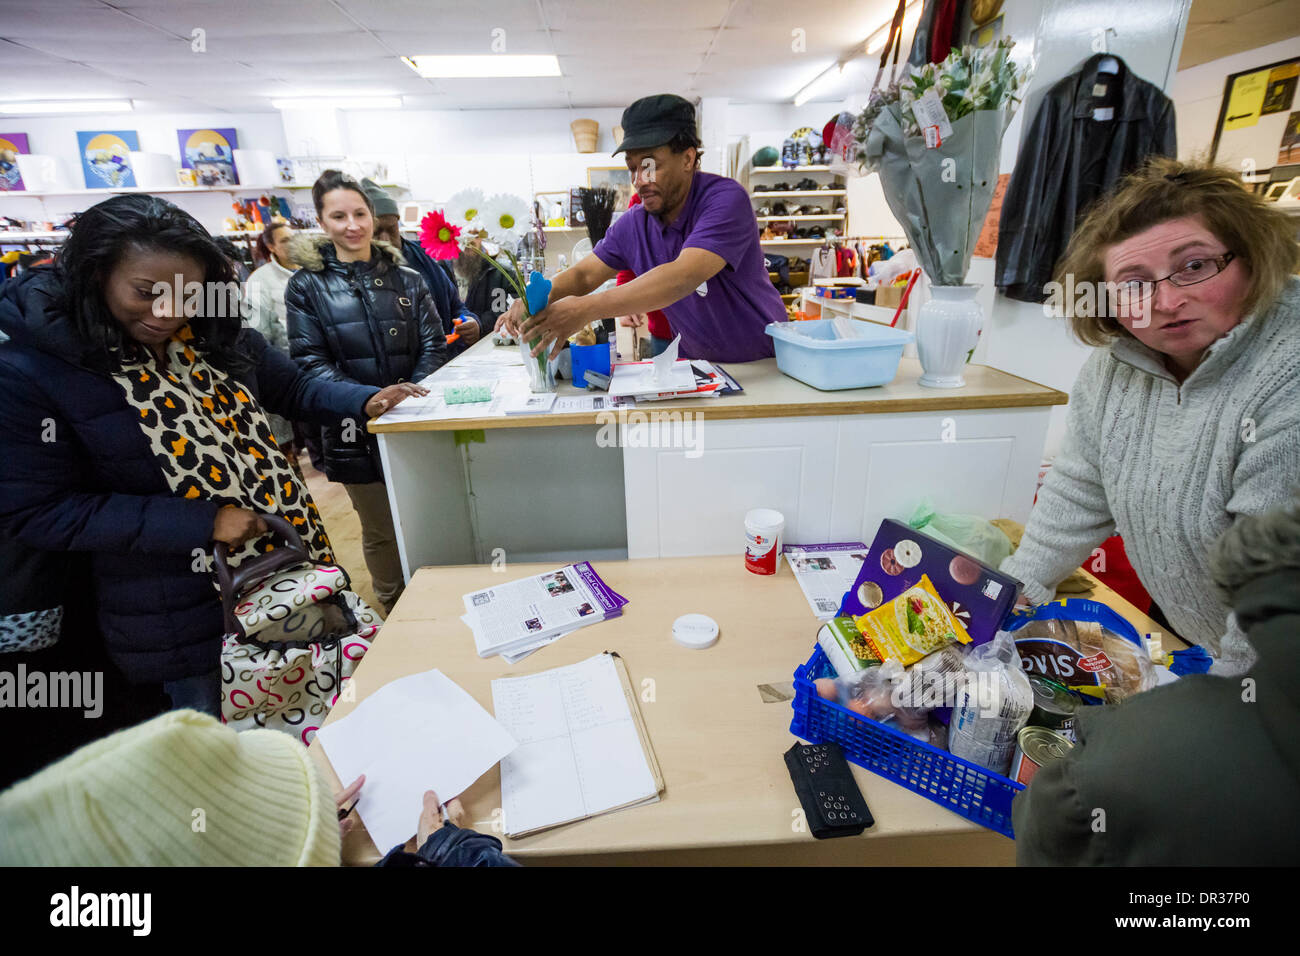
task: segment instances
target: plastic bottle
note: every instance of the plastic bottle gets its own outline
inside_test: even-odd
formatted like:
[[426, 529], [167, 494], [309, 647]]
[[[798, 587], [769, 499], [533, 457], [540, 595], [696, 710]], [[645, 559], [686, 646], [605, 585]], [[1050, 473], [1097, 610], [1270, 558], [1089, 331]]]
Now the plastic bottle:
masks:
[[1025, 675], [1011, 635], [1000, 631], [993, 641], [976, 648], [967, 655], [968, 680], [959, 687], [949, 727], [949, 750], [953, 755], [1005, 775], [1013, 758], [1019, 731], [1026, 725], [1034, 704], [1033, 691]]

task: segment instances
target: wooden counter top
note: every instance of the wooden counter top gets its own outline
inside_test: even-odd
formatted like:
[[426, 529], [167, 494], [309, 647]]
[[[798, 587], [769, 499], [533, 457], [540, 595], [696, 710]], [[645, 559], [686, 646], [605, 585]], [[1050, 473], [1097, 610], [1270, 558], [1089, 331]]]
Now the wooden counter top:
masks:
[[[774, 358], [747, 363], [720, 363], [745, 389], [741, 394], [714, 398], [682, 399], [639, 404], [636, 412], [697, 412], [710, 420], [875, 414], [927, 411], [1030, 407], [1060, 405], [1068, 402], [1068, 394], [987, 366], [970, 365], [965, 368], [966, 387], [958, 389], [933, 389], [917, 384], [922, 369], [918, 360], [903, 358], [894, 382], [878, 387], [837, 391], [820, 391], [779, 372]], [[382, 433], [587, 425], [598, 425], [610, 420], [609, 413], [586, 412], [570, 414], [526, 415], [434, 421], [402, 421], [368, 426], [371, 432]], [[462, 364], [466, 355], [482, 355], [496, 347], [486, 338], [448, 364]], [[565, 381], [558, 388], [559, 395], [604, 394], [579, 389]]]
[[[551, 565], [510, 565], [503, 576], [482, 565], [418, 570], [355, 676], [357, 701], [339, 702], [325, 723], [344, 717], [367, 695], [403, 676], [437, 667], [492, 712], [491, 679], [528, 674], [574, 663], [607, 649], [624, 657], [667, 788], [660, 803], [585, 820], [519, 840], [502, 839], [508, 852], [526, 863], [684, 863], [1013, 864], [1014, 843], [860, 767], [852, 769], [877, 824], [859, 837], [819, 841], [797, 826], [799, 806], [781, 755], [796, 741], [789, 731], [793, 711], [787, 699], [767, 703], [758, 685], [789, 686], [794, 668], [810, 657], [819, 625], [787, 564], [773, 578], [750, 575], [739, 555], [596, 563], [607, 584], [630, 599], [622, 617], [581, 629], [512, 667], [499, 657], [479, 659], [469, 630], [460, 620], [463, 594], [496, 581], [512, 580], [550, 569]], [[469, 826], [491, 834], [501, 806], [499, 768], [493, 768], [462, 796]], [[707, 613], [720, 624], [720, 641], [708, 650], [687, 650], [671, 640], [671, 621], [686, 612]], [[360, 826], [344, 843], [344, 862], [368, 866], [381, 854]], [[1091, 596], [1109, 604], [1144, 631], [1156, 626], [1100, 584]], [[342, 789], [321, 745], [309, 750], [335, 787]]]

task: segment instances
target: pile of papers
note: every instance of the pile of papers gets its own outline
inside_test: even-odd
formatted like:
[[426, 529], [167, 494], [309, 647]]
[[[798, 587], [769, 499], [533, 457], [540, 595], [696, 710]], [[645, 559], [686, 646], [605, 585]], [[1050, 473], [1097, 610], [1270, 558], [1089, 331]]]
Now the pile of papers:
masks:
[[677, 360], [679, 336], [661, 354], [650, 361], [616, 364], [613, 369], [609, 389], [610, 396], [648, 401], [695, 397], [715, 397], [729, 384], [724, 378], [708, 361]]
[[513, 664], [540, 648], [581, 627], [618, 616], [629, 600], [610, 589], [587, 561], [464, 595], [465, 614], [461, 619], [471, 628], [479, 657], [499, 655]]

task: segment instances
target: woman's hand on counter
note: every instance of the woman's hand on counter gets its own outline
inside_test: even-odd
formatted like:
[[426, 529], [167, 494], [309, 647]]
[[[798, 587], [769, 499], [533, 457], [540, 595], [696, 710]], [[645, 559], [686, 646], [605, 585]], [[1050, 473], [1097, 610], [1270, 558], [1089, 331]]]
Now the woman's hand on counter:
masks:
[[365, 405], [365, 412], [370, 418], [378, 417], [407, 398], [413, 396], [423, 396], [429, 394], [428, 389], [415, 383], [403, 382], [382, 389], [372, 397]]
[[643, 328], [646, 325], [648, 320], [646, 314], [641, 313], [623, 316], [618, 319], [618, 325], [635, 329]]

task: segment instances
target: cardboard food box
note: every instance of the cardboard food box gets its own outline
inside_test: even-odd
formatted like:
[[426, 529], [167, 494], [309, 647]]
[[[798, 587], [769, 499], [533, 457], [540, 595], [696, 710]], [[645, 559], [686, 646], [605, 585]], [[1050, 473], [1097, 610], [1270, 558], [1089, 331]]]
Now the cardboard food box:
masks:
[[896, 520], [887, 519], [882, 522], [853, 587], [843, 597], [838, 615], [857, 617], [885, 604], [917, 584], [927, 574], [934, 588], [971, 637], [971, 648], [993, 639], [1013, 607], [1021, 588], [1021, 582], [986, 565], [967, 555]]

